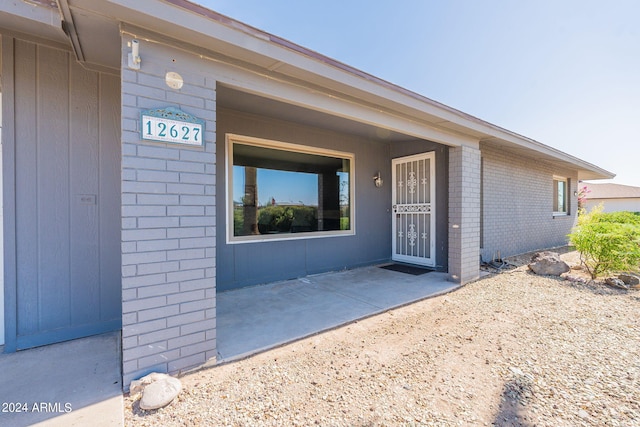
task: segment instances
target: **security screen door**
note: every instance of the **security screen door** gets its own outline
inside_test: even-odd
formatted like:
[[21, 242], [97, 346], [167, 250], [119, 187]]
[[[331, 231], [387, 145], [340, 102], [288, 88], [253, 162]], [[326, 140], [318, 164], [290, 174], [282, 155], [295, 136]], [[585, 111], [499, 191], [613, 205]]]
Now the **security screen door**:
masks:
[[435, 267], [435, 153], [430, 152], [401, 158], [392, 159], [392, 177], [393, 185], [392, 194], [393, 214], [392, 225], [393, 233], [392, 240], [393, 244], [392, 259], [396, 261]]

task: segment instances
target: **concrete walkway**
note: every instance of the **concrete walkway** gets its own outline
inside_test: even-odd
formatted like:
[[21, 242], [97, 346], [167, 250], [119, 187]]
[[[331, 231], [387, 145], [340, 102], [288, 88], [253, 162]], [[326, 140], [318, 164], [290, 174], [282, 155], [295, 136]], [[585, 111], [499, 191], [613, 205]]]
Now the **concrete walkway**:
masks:
[[123, 404], [120, 363], [121, 358], [120, 331], [96, 336], [65, 342], [9, 354], [0, 354], [0, 405], [0, 426], [114, 426], [123, 426]]
[[372, 266], [339, 272], [320, 274], [292, 280], [222, 292], [217, 295], [217, 336], [218, 362], [232, 361], [368, 316], [453, 290], [460, 285], [448, 281], [446, 273], [432, 272], [421, 275], [415, 275], [382, 269], [376, 266]]

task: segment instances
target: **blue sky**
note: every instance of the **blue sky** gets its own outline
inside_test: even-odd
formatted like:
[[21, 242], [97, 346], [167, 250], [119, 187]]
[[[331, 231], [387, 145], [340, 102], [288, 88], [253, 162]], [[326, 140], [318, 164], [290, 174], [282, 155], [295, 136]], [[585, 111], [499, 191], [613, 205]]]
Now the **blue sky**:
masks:
[[640, 2], [635, 0], [534, 0], [398, 0], [394, 1], [330, 0], [317, 1], [263, 0], [196, 0], [201, 4], [240, 21], [274, 34], [487, 121], [554, 147], [616, 173], [615, 183], [640, 186], [640, 23]]
[[[317, 174], [257, 168], [258, 205], [262, 206], [271, 204], [274, 199], [277, 204], [299, 204], [313, 206], [319, 206], [318, 187], [319, 178]], [[233, 200], [237, 202], [241, 201], [245, 194], [244, 166], [233, 166]], [[349, 177], [347, 172], [337, 172], [340, 178], [340, 202], [345, 204], [349, 196]]]
[[[316, 174], [272, 170], [264, 169], [257, 169], [258, 195], [258, 199], [259, 205], [269, 205], [272, 198], [279, 204], [300, 204], [318, 206], [318, 178]], [[244, 167], [234, 166], [233, 197], [234, 201], [241, 201], [245, 193], [244, 184]]]

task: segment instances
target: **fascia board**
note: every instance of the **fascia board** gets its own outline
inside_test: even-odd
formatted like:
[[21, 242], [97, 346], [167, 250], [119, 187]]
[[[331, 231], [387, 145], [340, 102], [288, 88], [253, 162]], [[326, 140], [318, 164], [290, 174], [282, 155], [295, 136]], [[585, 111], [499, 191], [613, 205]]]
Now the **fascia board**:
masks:
[[[314, 75], [314, 81], [321, 85], [385, 107], [415, 117], [418, 122], [425, 120], [425, 115], [439, 118], [441, 123], [451, 122], [470, 130], [469, 137], [473, 140], [479, 133], [489, 138], [495, 138], [574, 165], [593, 174], [604, 177], [614, 177], [612, 173], [546, 145], [514, 133], [362, 72], [272, 35], [218, 14], [203, 7], [184, 0], [167, 0], [163, 2], [152, 0], [138, 0], [134, 2], [127, 0], [74, 0], [73, 4], [91, 6], [92, 10], [101, 9], [102, 13], [112, 13], [116, 19], [138, 25], [199, 46], [214, 45], [216, 51], [243, 61], [251, 61], [264, 64], [269, 63], [279, 68], [278, 72], [292, 77], [309, 79]], [[431, 122], [435, 129], [439, 122]], [[442, 131], [444, 135], [450, 132]]]
[[616, 175], [606, 170], [562, 151], [536, 141], [513, 133], [502, 129], [496, 128], [491, 134], [490, 138], [485, 138], [484, 141], [490, 141], [494, 139], [537, 153], [545, 157], [571, 165], [579, 170], [586, 176], [593, 176], [593, 178], [580, 178], [583, 179], [612, 179]]
[[417, 119], [375, 104], [371, 104], [337, 91], [331, 91], [303, 80], [288, 78], [248, 63], [230, 58], [202, 47], [175, 40], [165, 35], [152, 32], [147, 29], [124, 24], [121, 27], [121, 33], [142, 39], [168, 45], [213, 63], [211, 76], [221, 83], [238, 90], [305, 108], [395, 131], [406, 135], [452, 146], [466, 145], [476, 147], [480, 140], [461, 133], [435, 126], [426, 121]]
[[[136, 26], [142, 27], [192, 44], [210, 48], [224, 55], [268, 67], [275, 66], [278, 73], [295, 78], [303, 78], [330, 89], [348, 94], [413, 116], [418, 120], [427, 120], [437, 125], [436, 121], [454, 121], [477, 132], [476, 123], [464, 121], [465, 114], [387, 82], [289, 42], [228, 18], [222, 22], [171, 4], [152, 0], [110, 0], [99, 2], [92, 0], [69, 1], [72, 6], [86, 8]], [[200, 10], [211, 12], [206, 9], [188, 2], [172, 0], [173, 3], [188, 4]], [[149, 11], [153, 11], [153, 18], [149, 17]]]
[[11, 32], [17, 34], [23, 34], [32, 37], [48, 40], [56, 44], [66, 44], [67, 39], [62, 28], [62, 20], [59, 12], [57, 8], [33, 4], [29, 4], [23, 1], [0, 1], [0, 28], [3, 28], [6, 33]]

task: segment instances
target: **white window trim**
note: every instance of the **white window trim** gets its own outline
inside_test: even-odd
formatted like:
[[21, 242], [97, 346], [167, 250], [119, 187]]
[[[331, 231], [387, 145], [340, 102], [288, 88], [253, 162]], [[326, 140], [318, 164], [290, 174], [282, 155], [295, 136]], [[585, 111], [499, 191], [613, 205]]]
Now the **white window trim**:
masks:
[[[566, 211], [553, 211], [553, 217], [570, 216], [570, 197], [569, 178], [567, 177], [554, 175], [552, 181], [560, 181], [565, 183], [565, 188], [566, 192], [565, 197]], [[557, 194], [554, 194], [554, 197], [557, 197]]]
[[[229, 133], [225, 137], [225, 167], [226, 189], [225, 199], [226, 207], [226, 244], [233, 244], [309, 239], [346, 236], [355, 235], [355, 175], [355, 155], [351, 153], [272, 140]], [[304, 232], [292, 234], [237, 236], [233, 235], [233, 158], [233, 143], [238, 143], [266, 148], [270, 148], [309, 154], [339, 157], [350, 160], [350, 179], [349, 183], [350, 201], [350, 230], [344, 230]]]

